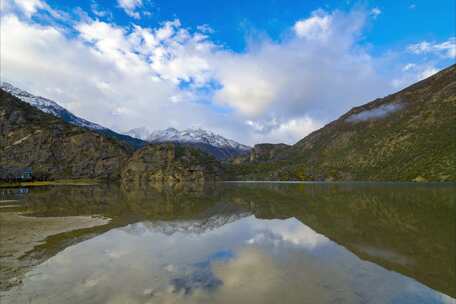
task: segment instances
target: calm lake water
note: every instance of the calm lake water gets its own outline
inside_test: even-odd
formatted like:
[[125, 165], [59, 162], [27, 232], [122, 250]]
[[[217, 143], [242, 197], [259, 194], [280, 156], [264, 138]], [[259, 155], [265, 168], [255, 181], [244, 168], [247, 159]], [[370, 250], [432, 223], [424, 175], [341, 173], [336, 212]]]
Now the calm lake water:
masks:
[[[386, 184], [265, 184], [229, 184], [210, 186], [155, 187], [107, 186], [35, 188], [28, 191], [0, 191], [3, 206], [0, 212], [9, 216], [21, 212], [40, 220], [40, 227], [31, 222], [29, 232], [18, 231], [24, 243], [46, 230], [46, 221], [54, 223], [62, 216], [77, 221], [93, 216], [112, 219], [96, 226], [74, 229], [66, 227], [65, 232], [50, 235], [14, 260], [14, 252], [0, 256], [3, 261], [1, 303], [456, 303], [456, 185]], [[14, 222], [1, 243], [10, 242], [15, 229]]]

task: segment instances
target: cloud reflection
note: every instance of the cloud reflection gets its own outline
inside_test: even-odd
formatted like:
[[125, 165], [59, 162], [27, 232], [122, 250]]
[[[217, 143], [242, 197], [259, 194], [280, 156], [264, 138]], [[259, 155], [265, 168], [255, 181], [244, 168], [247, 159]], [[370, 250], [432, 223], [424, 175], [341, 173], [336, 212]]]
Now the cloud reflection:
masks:
[[[347, 303], [390, 303], [397, 301], [419, 300], [425, 303], [448, 303], [449, 299], [411, 279], [368, 262], [363, 261], [347, 250], [293, 218], [282, 220], [262, 220], [251, 216], [235, 218], [231, 215], [219, 215], [216, 221], [197, 219], [187, 222], [198, 229], [182, 229], [182, 222], [144, 222], [115, 229], [66, 249], [28, 273], [21, 288], [12, 290], [1, 300], [7, 303], [23, 303], [33, 299], [34, 303], [79, 303], [84, 302], [107, 303], [321, 303], [332, 303], [337, 301]], [[169, 227], [178, 227], [177, 232], [169, 233]], [[220, 225], [203, 225], [202, 223], [224, 223]], [[223, 216], [232, 220], [222, 220]], [[58, 295], [55, 290], [61, 291]]]

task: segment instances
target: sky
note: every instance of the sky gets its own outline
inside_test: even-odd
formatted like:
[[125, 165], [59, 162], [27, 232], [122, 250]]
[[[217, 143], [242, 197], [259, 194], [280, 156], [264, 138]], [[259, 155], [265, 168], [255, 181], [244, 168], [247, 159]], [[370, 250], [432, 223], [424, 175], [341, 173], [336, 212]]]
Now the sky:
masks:
[[354, 107], [395, 92], [415, 82], [423, 79], [454, 63], [456, 58], [456, 5], [454, 0], [352, 1], [239, 0], [223, 1], [120, 0], [114, 1], [91, 0], [69, 1], [43, 0], [1, 0], [0, 49], [1, 79], [37, 95], [52, 99], [79, 116], [120, 132], [144, 126], [151, 130], [173, 127], [178, 129], [203, 128], [248, 145], [264, 142], [292, 144]]

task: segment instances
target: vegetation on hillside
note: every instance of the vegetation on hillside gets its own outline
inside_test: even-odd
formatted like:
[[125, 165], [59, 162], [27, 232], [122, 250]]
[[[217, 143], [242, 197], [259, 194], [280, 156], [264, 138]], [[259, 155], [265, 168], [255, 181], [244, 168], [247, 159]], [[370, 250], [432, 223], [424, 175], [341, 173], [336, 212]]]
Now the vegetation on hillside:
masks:
[[415, 84], [399, 92], [353, 109], [321, 129], [314, 132], [281, 153], [279, 157], [273, 157], [264, 161], [249, 161], [227, 165], [228, 179], [279, 180], [360, 180], [383, 181], [456, 181], [456, 64], [431, 77]]

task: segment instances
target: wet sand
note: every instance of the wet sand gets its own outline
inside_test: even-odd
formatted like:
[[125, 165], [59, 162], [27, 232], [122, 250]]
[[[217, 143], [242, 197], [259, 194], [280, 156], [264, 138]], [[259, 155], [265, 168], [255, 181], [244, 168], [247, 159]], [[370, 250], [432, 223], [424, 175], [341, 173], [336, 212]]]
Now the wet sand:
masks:
[[108, 224], [110, 220], [105, 218], [90, 216], [50, 217], [36, 217], [24, 216], [17, 212], [9, 212], [5, 210], [0, 213], [0, 291], [5, 290], [20, 283], [23, 274], [29, 270], [35, 263], [27, 259], [20, 259], [27, 253], [31, 251], [37, 246], [44, 244], [47, 237], [66, 232]]

